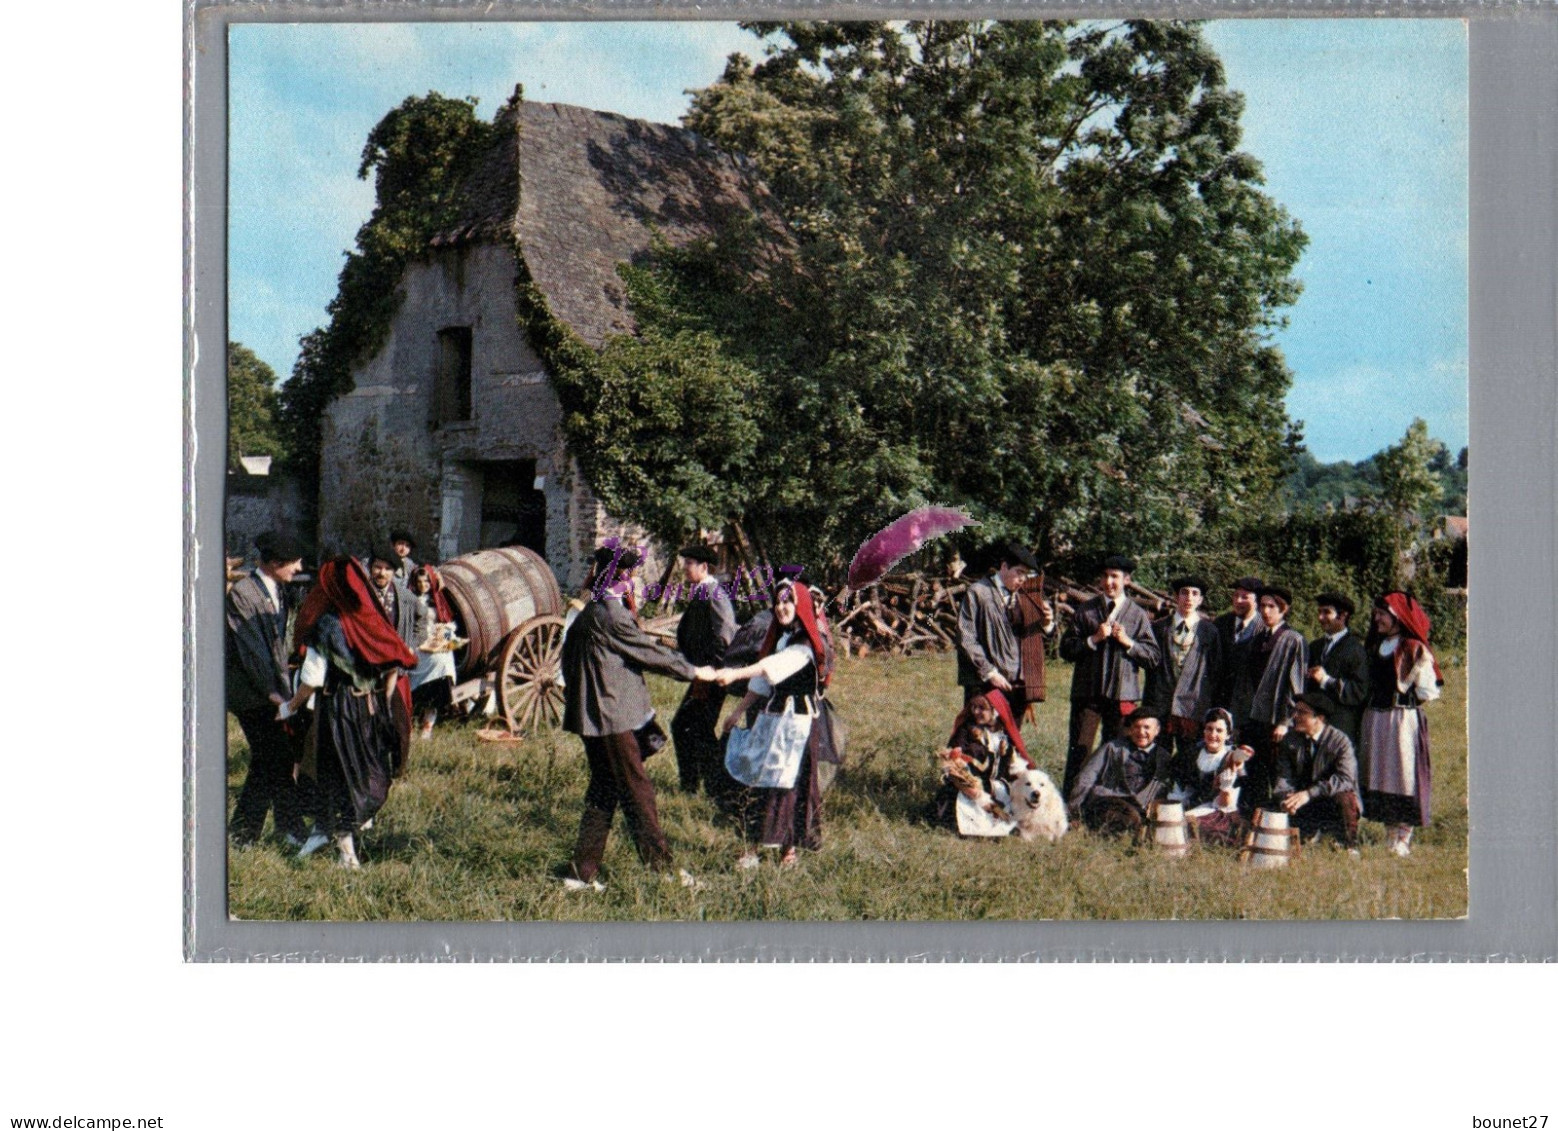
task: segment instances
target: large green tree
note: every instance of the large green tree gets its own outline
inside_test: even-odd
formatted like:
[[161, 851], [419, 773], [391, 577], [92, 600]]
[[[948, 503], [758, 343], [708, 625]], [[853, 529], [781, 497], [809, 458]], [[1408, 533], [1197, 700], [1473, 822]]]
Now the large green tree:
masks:
[[275, 371], [251, 350], [239, 343], [230, 342], [228, 346], [227, 382], [228, 410], [228, 465], [236, 469], [240, 457], [246, 455], [269, 455], [279, 460], [285, 456], [285, 447], [280, 437], [275, 418], [277, 398]]
[[1306, 241], [1298, 227], [1262, 190], [1259, 163], [1239, 149], [1241, 97], [1226, 88], [1221, 65], [1194, 25], [1136, 22], [1113, 25], [938, 22], [749, 25], [767, 47], [761, 63], [733, 55], [720, 82], [697, 93], [685, 124], [756, 163], [783, 225], [750, 225], [714, 246], [665, 256], [652, 310], [639, 321], [656, 332], [704, 332], [764, 381], [747, 408], [763, 439], [742, 469], [741, 517], [771, 557], [837, 564], [879, 522], [920, 501], [963, 503], [986, 523], [981, 533], [1026, 536], [1063, 561], [1121, 545], [1147, 557], [1170, 541], [1206, 543], [1273, 503], [1293, 442], [1282, 402], [1290, 377], [1269, 336], [1298, 290], [1291, 273]]

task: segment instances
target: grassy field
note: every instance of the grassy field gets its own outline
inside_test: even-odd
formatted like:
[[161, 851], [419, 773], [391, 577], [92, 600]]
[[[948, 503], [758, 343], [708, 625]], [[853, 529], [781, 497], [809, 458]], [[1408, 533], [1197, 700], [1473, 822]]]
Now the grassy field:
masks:
[[[906, 659], [851, 659], [842, 663], [831, 696], [851, 729], [850, 759], [824, 805], [824, 848], [782, 873], [769, 861], [752, 873], [734, 869], [740, 838], [705, 799], [679, 794], [671, 750], [651, 759], [662, 822], [678, 861], [705, 882], [697, 892], [661, 880], [640, 867], [620, 816], [606, 857], [604, 894], [567, 894], [552, 876], [572, 851], [587, 774], [578, 738], [558, 732], [512, 747], [481, 743], [473, 726], [441, 726], [430, 741], [413, 743], [412, 762], [370, 831], [360, 836], [361, 872], [340, 871], [330, 850], [300, 861], [272, 840], [229, 853], [230, 913], [237, 918], [289, 920], [574, 920], [1317, 919], [1460, 917], [1467, 911], [1465, 670], [1450, 669], [1443, 699], [1428, 707], [1435, 774], [1434, 825], [1418, 834], [1411, 857], [1399, 860], [1383, 848], [1381, 826], [1365, 819], [1361, 860], [1319, 844], [1286, 869], [1258, 871], [1241, 866], [1230, 849], [1196, 849], [1184, 860], [1074, 831], [1056, 845], [964, 840], [923, 822], [920, 814], [938, 784], [933, 758], [961, 701], [949, 656]], [[1058, 663], [1049, 678], [1057, 694], [1025, 732], [1030, 750], [1058, 781], [1063, 760], [1069, 668]], [[247, 769], [247, 747], [230, 719], [229, 811]], [[683, 686], [650, 677], [657, 706], [668, 721]]]

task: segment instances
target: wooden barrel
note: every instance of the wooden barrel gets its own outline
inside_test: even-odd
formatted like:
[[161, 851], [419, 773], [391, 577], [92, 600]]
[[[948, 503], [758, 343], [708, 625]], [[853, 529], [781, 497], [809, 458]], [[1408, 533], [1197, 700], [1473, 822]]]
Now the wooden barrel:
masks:
[[1245, 846], [1241, 853], [1242, 858], [1254, 868], [1276, 868], [1286, 866], [1291, 859], [1299, 854], [1301, 843], [1299, 830], [1291, 827], [1287, 813], [1279, 810], [1256, 809], [1252, 830], [1247, 834]]
[[1150, 840], [1156, 849], [1164, 855], [1183, 858], [1189, 851], [1190, 827], [1184, 813], [1183, 803], [1176, 801], [1158, 801], [1153, 803], [1149, 815]]
[[472, 678], [497, 668], [505, 640], [514, 629], [536, 616], [561, 615], [565, 604], [556, 578], [543, 558], [523, 546], [474, 551], [437, 566], [463, 636], [469, 637], [469, 644], [456, 657], [461, 677]]

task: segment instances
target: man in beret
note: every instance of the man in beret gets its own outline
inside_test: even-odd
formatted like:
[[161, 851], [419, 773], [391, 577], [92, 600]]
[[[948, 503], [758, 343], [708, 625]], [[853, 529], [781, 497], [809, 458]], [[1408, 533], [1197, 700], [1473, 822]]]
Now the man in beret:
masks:
[[1248, 764], [1246, 784], [1241, 795], [1241, 807], [1247, 811], [1265, 803], [1273, 779], [1274, 747], [1291, 727], [1293, 704], [1304, 690], [1307, 670], [1307, 645], [1302, 635], [1285, 622], [1292, 600], [1290, 591], [1282, 586], [1267, 584], [1257, 593], [1257, 608], [1262, 628], [1249, 647], [1246, 663], [1238, 674], [1234, 692], [1233, 714], [1239, 722], [1239, 741], [1255, 751]]
[[1160, 720], [1147, 708], [1132, 713], [1123, 735], [1111, 739], [1089, 755], [1066, 796], [1071, 817], [1095, 831], [1107, 833], [1132, 832], [1140, 828], [1153, 801], [1171, 786], [1172, 756], [1166, 745], [1158, 743]]
[[1192, 575], [1174, 579], [1171, 583], [1175, 609], [1152, 623], [1161, 658], [1149, 677], [1148, 706], [1163, 719], [1163, 738], [1166, 745], [1172, 740], [1177, 756], [1185, 759], [1198, 745], [1205, 716], [1215, 705], [1222, 678], [1222, 639], [1215, 624], [1200, 613], [1207, 585], [1201, 577]]
[[293, 771], [301, 753], [299, 743], [276, 717], [278, 707], [292, 697], [288, 637], [290, 605], [286, 587], [302, 568], [302, 549], [297, 541], [283, 534], [267, 533], [255, 540], [260, 560], [258, 568], [231, 587], [226, 596], [226, 707], [237, 718], [250, 750], [249, 768], [229, 826], [234, 840], [242, 844], [259, 839], [268, 813], [274, 808], [276, 833], [295, 846], [303, 844], [304, 825]]
[[[565, 692], [563, 729], [581, 736], [589, 769], [589, 780], [573, 859], [562, 881], [566, 891], [604, 891], [597, 876], [616, 811], [622, 809], [641, 861], [655, 870], [671, 876], [673, 857], [659, 822], [654, 787], [646, 772], [636, 733], [654, 716], [643, 671], [653, 671], [685, 682], [714, 679], [713, 668], [694, 665], [644, 632], [626, 603], [632, 592], [632, 573], [640, 562], [636, 550], [606, 546], [594, 552], [593, 593], [565, 633], [561, 660]], [[698, 886], [692, 876], [683, 869], [678, 874], [683, 887]]]
[[1324, 692], [1334, 703], [1334, 710], [1328, 717], [1329, 724], [1347, 735], [1357, 751], [1359, 741], [1361, 714], [1370, 692], [1370, 666], [1363, 641], [1350, 630], [1350, 618], [1355, 612], [1354, 603], [1342, 593], [1328, 592], [1318, 595], [1316, 618], [1323, 634], [1308, 645], [1309, 668], [1306, 674], [1306, 692]]
[[416, 632], [417, 602], [398, 573], [403, 567], [403, 559], [392, 549], [373, 547], [368, 553], [366, 561], [370, 582], [370, 592], [377, 600], [386, 617], [408, 647], [415, 653], [419, 643]]
[[[1039, 567], [1033, 554], [1016, 542], [1007, 542], [995, 549], [996, 569], [992, 574], [970, 585], [959, 602], [957, 644], [958, 683], [964, 691], [965, 703], [977, 694], [1001, 693], [1019, 727], [1027, 706], [1027, 680], [1033, 680], [1035, 689], [1042, 684], [1042, 672], [1025, 672], [1015, 625], [1019, 588]], [[1052, 606], [1039, 599], [1040, 632], [1053, 634], [1054, 623]]]
[[1265, 586], [1261, 578], [1246, 575], [1234, 581], [1231, 593], [1230, 610], [1218, 616], [1214, 622], [1219, 632], [1223, 667], [1221, 682], [1215, 697], [1216, 703], [1234, 715], [1234, 727], [1238, 727], [1242, 721], [1233, 710], [1234, 686], [1248, 662], [1249, 647], [1261, 629], [1261, 622], [1256, 608], [1257, 592]]
[[[691, 588], [687, 605], [677, 626], [677, 650], [694, 666], [720, 667], [737, 628], [728, 586], [712, 571], [718, 555], [711, 547], [693, 544], [679, 551], [683, 572]], [[717, 729], [725, 692], [718, 685], [692, 681], [670, 725], [675, 746], [680, 789], [696, 793], [701, 785], [711, 797], [721, 792], [726, 778]]]
[[1322, 830], [1331, 830], [1355, 856], [1361, 810], [1358, 792], [1358, 767], [1353, 745], [1346, 735], [1326, 721], [1335, 709], [1335, 702], [1323, 692], [1307, 692], [1297, 697], [1293, 707], [1293, 726], [1277, 746], [1272, 796], [1306, 837], [1317, 837]]
[[1125, 594], [1135, 565], [1130, 559], [1116, 554], [1103, 561], [1099, 585], [1102, 593], [1079, 606], [1060, 642], [1060, 656], [1074, 664], [1068, 748], [1062, 792], [1069, 797], [1078, 775], [1101, 733], [1105, 743], [1117, 737], [1123, 720], [1135, 710], [1144, 696], [1147, 675], [1161, 659], [1148, 614]]
[[408, 583], [418, 564], [411, 556], [417, 546], [409, 531], [402, 528], [391, 531], [389, 548], [400, 558], [400, 564], [396, 571], [395, 576], [404, 583]]

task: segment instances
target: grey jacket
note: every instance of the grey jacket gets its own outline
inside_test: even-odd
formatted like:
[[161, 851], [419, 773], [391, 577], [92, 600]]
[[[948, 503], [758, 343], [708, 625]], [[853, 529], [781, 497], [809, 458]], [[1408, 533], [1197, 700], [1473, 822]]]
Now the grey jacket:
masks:
[[1101, 595], [1082, 604], [1076, 611], [1060, 642], [1061, 657], [1075, 664], [1071, 692], [1071, 700], [1099, 699], [1138, 702], [1143, 699], [1147, 675], [1159, 662], [1159, 648], [1147, 612], [1127, 597], [1122, 597], [1123, 606], [1114, 618], [1133, 642], [1128, 652], [1111, 638], [1093, 647], [1088, 641], [1106, 618], [1106, 599]]
[[1345, 733], [1328, 724], [1313, 741], [1295, 731], [1284, 736], [1276, 751], [1276, 775], [1272, 793], [1279, 798], [1307, 789], [1313, 798], [1326, 798], [1349, 792], [1357, 793], [1358, 783], [1358, 766], [1352, 742]]
[[563, 642], [562, 667], [565, 683], [564, 730], [589, 738], [634, 731], [645, 723], [653, 711], [642, 671], [653, 671], [684, 681], [692, 681], [694, 668], [684, 657], [660, 644], [641, 629], [620, 599], [589, 599], [569, 628]]
[[1127, 798], [1136, 802], [1144, 811], [1171, 783], [1171, 755], [1168, 747], [1156, 742], [1145, 750], [1138, 749], [1126, 738], [1118, 738], [1102, 745], [1089, 757], [1078, 774], [1067, 801], [1072, 814], [1079, 814], [1085, 801], [1109, 798]]
[[[226, 691], [227, 709], [236, 712], [252, 711], [273, 705], [269, 697], [273, 693], [289, 699], [292, 694], [288, 670], [287, 613], [285, 605], [278, 611], [273, 606], [261, 581], [252, 573], [232, 586], [225, 598], [226, 628]], [[284, 594], [285, 585], [278, 589]]]
[[1153, 709], [1162, 714], [1201, 722], [1207, 712], [1217, 705], [1216, 699], [1222, 676], [1222, 649], [1221, 636], [1215, 623], [1204, 616], [1197, 621], [1183, 666], [1176, 665], [1172, 645], [1173, 613], [1152, 622], [1160, 656], [1159, 664], [1150, 674], [1148, 700]]
[[736, 631], [736, 621], [732, 602], [722, 579], [712, 576], [696, 587], [678, 624], [676, 637], [678, 650], [694, 665], [719, 666]]
[[[1246, 670], [1236, 690], [1234, 714], [1238, 725], [1248, 721], [1267, 726], [1290, 724], [1294, 699], [1304, 691], [1307, 665], [1307, 645], [1301, 633], [1284, 623], [1278, 630], [1265, 669], [1258, 681], [1252, 681], [1253, 666], [1258, 657], [1260, 636], [1250, 646]], [[1242, 691], [1247, 688], [1251, 697], [1245, 701]], [[1247, 710], [1242, 715], [1238, 708], [1248, 702]]]
[[958, 682], [960, 686], [984, 686], [993, 671], [997, 671], [1014, 684], [1020, 680], [1021, 656], [1011, 617], [1003, 600], [999, 577], [994, 575], [969, 585], [959, 605], [957, 642]]
[[[397, 576], [391, 579], [391, 584], [396, 594], [396, 605], [395, 630], [409, 649], [416, 653], [420, 641], [417, 628], [420, 601]], [[369, 588], [371, 600], [378, 601], [377, 593], [370, 581]]]
[[[1321, 666], [1332, 680], [1323, 690], [1337, 703], [1337, 710], [1327, 722], [1348, 735], [1356, 747], [1359, 740], [1362, 709], [1368, 700], [1370, 692], [1370, 667], [1363, 640], [1350, 630], [1326, 653], [1328, 637], [1317, 638], [1308, 645], [1308, 664]], [[1317, 682], [1308, 680], [1306, 690], [1322, 690]]]

